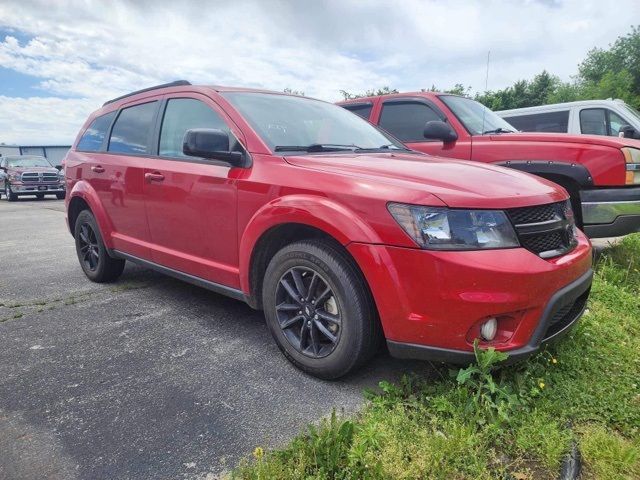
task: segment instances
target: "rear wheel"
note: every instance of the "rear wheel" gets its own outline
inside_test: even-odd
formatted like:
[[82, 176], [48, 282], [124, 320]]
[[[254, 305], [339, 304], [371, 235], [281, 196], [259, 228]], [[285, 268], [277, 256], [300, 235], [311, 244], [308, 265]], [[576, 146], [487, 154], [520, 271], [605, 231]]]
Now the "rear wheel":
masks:
[[326, 379], [333, 379], [345, 375], [365, 362], [374, 354], [379, 344], [381, 333], [373, 301], [361, 274], [340, 248], [326, 241], [310, 240], [287, 245], [273, 257], [266, 271], [263, 287], [263, 303], [268, 326], [279, 347], [288, 359], [299, 368], [315, 376]]
[[80, 264], [86, 276], [92, 281], [99, 283], [111, 282], [117, 279], [121, 274], [124, 268], [125, 264], [124, 260], [112, 258], [109, 254], [105, 246], [94, 216], [89, 210], [83, 210], [78, 216], [75, 224], [74, 233], [77, 253]]

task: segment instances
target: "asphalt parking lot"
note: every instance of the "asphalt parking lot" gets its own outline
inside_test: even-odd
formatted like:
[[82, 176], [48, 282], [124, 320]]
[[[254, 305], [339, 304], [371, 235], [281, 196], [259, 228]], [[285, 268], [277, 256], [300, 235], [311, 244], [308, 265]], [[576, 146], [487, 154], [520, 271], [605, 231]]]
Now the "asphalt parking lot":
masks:
[[284, 359], [271, 338], [260, 313], [241, 303], [129, 264], [119, 282], [105, 286], [88, 282], [77, 263], [73, 241], [64, 224], [64, 201], [25, 199], [12, 203], [0, 200], [0, 479], [208, 479], [233, 466], [257, 446], [278, 446], [336, 408], [351, 412], [361, 406], [363, 390], [412, 370], [427, 376], [434, 373], [427, 363], [396, 361], [382, 351], [370, 365], [341, 381], [323, 382], [299, 372]]

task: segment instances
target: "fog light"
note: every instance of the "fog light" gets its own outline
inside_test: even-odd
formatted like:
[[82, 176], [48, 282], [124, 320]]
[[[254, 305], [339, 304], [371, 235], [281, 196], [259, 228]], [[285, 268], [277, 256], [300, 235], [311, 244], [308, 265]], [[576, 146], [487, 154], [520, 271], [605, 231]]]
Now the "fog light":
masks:
[[483, 323], [481, 327], [480, 333], [483, 339], [487, 341], [491, 341], [495, 338], [497, 331], [497, 322], [496, 318], [491, 318]]

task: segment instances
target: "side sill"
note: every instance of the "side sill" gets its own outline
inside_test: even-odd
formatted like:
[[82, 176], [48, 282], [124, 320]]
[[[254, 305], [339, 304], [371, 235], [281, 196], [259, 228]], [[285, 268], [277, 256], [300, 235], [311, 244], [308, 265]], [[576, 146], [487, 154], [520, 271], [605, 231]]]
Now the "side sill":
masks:
[[117, 250], [110, 250], [109, 253], [111, 257], [127, 260], [153, 270], [183, 281], [229, 297], [238, 300], [249, 303], [246, 295], [240, 290], [210, 281], [182, 272], [173, 269]]

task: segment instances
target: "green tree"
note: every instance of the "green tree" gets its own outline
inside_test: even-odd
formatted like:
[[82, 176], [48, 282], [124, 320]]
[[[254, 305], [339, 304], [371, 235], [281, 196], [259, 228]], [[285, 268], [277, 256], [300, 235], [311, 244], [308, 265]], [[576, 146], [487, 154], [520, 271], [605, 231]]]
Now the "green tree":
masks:
[[368, 90], [364, 93], [351, 93], [344, 90], [340, 90], [341, 95], [343, 96], [344, 100], [347, 100], [359, 98], [373, 96], [386, 95], [395, 93], [399, 93], [397, 89], [393, 89], [387, 86], [381, 88]]

